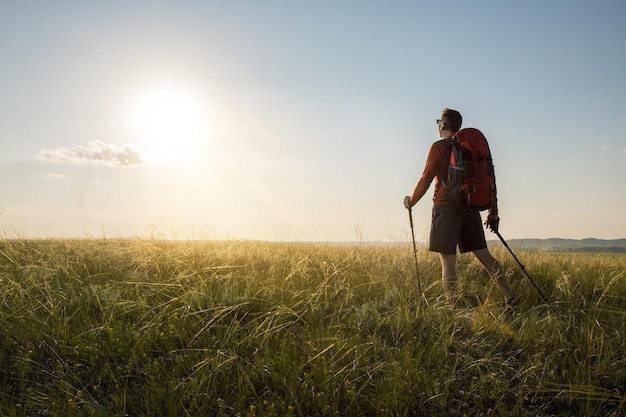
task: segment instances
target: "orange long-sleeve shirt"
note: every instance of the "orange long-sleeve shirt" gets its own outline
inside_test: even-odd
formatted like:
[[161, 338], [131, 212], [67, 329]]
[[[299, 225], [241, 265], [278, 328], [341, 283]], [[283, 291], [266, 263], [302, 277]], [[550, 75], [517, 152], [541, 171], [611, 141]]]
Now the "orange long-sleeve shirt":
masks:
[[435, 178], [435, 188], [433, 200], [433, 204], [444, 204], [449, 203], [443, 184], [441, 184], [439, 178], [447, 178], [451, 151], [452, 147], [441, 140], [432, 144], [428, 154], [424, 169], [420, 179], [415, 187], [411, 197], [411, 206], [415, 205], [425, 194]]

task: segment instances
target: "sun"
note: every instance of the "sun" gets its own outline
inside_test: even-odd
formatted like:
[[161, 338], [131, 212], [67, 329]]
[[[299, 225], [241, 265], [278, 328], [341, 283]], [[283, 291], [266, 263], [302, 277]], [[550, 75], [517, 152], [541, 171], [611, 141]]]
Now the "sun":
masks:
[[176, 160], [183, 155], [194, 153], [194, 144], [200, 140], [205, 129], [206, 116], [197, 100], [190, 94], [181, 89], [167, 87], [156, 89], [144, 95], [137, 101], [133, 114], [133, 124], [142, 141], [157, 160]]

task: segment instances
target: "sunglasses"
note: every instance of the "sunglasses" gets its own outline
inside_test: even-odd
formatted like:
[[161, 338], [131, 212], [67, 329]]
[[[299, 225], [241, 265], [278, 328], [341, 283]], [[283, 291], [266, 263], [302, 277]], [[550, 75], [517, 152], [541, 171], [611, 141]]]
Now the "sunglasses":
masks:
[[440, 119], [437, 119], [436, 122], [437, 126], [438, 125], [441, 123], [442, 123], [444, 122]]

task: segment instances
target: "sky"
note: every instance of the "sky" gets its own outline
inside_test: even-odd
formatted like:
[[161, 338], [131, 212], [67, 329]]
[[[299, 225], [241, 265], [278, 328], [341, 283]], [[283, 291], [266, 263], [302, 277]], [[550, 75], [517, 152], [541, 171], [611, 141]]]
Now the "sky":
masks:
[[[622, 1], [418, 1], [327, 0], [305, 1], [62, 1], [0, 1], [0, 230], [8, 238], [42, 238], [159, 237], [179, 239], [223, 239], [285, 241], [376, 241], [405, 242], [411, 239], [408, 213], [402, 203], [420, 177], [430, 144], [439, 139], [435, 122], [444, 106], [461, 111], [465, 127], [477, 127], [488, 137], [496, 169], [502, 235], [506, 238], [626, 238], [626, 53], [626, 3]], [[433, 189], [412, 209], [416, 242], [427, 243]]]

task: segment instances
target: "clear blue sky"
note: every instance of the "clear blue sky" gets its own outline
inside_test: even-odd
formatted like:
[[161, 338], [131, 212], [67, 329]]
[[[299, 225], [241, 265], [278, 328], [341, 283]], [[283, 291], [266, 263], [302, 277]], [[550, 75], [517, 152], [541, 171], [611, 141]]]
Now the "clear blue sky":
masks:
[[[488, 137], [495, 159], [503, 233], [506, 238], [626, 238], [626, 71], [626, 1], [448, 1], [280, 1], [1, 2], [0, 7], [0, 144], [0, 230], [12, 237], [160, 236], [186, 238], [289, 240], [409, 240], [408, 214], [401, 203], [420, 177], [429, 146], [437, 139], [435, 120], [444, 106], [462, 111], [465, 126], [479, 127]], [[425, 243], [430, 221], [432, 188], [413, 210], [417, 241]]]

